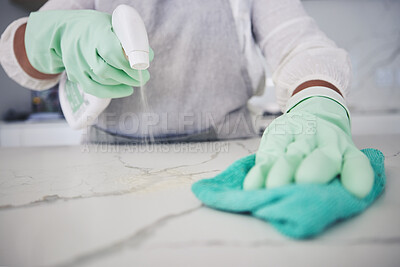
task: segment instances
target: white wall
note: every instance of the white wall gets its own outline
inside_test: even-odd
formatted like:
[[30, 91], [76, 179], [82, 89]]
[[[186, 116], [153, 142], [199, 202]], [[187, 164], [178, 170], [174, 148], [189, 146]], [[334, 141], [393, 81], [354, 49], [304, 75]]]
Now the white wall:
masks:
[[395, 111], [400, 112], [400, 0], [362, 0], [356, 1], [352, 0], [342, 1], [315, 1], [304, 1], [305, 7], [311, 16], [315, 18], [322, 30], [340, 46], [349, 51], [353, 67], [353, 81], [348, 101], [353, 112], [364, 113], [377, 113]]

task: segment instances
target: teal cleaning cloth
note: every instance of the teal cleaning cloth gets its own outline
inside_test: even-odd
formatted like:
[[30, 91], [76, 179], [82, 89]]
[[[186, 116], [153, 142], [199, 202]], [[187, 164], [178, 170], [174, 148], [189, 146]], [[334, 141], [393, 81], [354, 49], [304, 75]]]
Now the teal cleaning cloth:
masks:
[[193, 184], [192, 190], [196, 197], [209, 207], [225, 211], [239, 213], [248, 213], [263, 220], [267, 221], [283, 234], [295, 239], [309, 238], [317, 235], [339, 220], [345, 220], [365, 210], [383, 191], [386, 180], [384, 169], [384, 155], [377, 149], [365, 149], [361, 151], [369, 158], [375, 174], [374, 186], [370, 193], [364, 199], [359, 199], [347, 192], [338, 179], [326, 184], [293, 184], [277, 188], [246, 191], [242, 190], [242, 183], [248, 172], [255, 163], [255, 155], [251, 155], [238, 160], [214, 178], [201, 180]]

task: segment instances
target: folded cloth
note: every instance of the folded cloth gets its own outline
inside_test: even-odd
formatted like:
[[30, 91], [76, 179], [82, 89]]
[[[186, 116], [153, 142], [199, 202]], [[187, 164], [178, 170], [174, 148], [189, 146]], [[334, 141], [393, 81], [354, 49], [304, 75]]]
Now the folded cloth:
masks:
[[375, 174], [373, 189], [365, 198], [359, 199], [348, 192], [341, 184], [338, 177], [328, 184], [293, 184], [277, 188], [246, 191], [242, 190], [242, 183], [248, 172], [255, 163], [255, 154], [237, 160], [224, 171], [212, 179], [203, 179], [193, 184], [192, 191], [204, 204], [212, 208], [230, 212], [246, 213], [269, 222], [281, 233], [292, 238], [300, 239], [313, 237], [319, 234], [338, 220], [345, 220], [365, 210], [383, 191], [386, 180], [384, 169], [384, 156], [378, 149], [365, 149], [361, 151], [369, 158]]

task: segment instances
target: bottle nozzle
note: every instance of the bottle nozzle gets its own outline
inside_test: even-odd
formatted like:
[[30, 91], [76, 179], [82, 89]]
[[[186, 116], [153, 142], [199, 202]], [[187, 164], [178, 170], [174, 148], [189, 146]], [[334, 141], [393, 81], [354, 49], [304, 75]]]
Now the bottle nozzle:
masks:
[[139, 70], [144, 70], [148, 68], [149, 66], [149, 53], [145, 51], [139, 51], [135, 50], [137, 51], [132, 51], [127, 54], [128, 58], [131, 68]]

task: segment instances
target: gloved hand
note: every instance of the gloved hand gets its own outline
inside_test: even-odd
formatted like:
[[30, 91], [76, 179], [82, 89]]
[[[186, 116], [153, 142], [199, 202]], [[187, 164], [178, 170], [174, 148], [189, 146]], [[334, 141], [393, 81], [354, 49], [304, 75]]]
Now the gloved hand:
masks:
[[350, 122], [347, 112], [343, 106], [334, 100], [324, 97], [314, 96], [300, 102], [288, 112], [273, 121], [264, 132], [259, 148], [256, 154], [256, 163], [246, 177], [243, 183], [243, 189], [248, 190], [257, 189], [265, 187], [270, 188], [286, 185], [293, 182], [300, 183], [327, 183], [340, 174], [341, 183], [349, 192], [360, 198], [365, 197], [372, 189], [374, 178], [373, 170], [367, 157], [355, 147], [351, 137]]
[[[133, 93], [133, 86], [140, 86], [139, 71], [132, 69], [124, 55], [120, 42], [112, 30], [111, 15], [93, 10], [53, 10], [51, 11], [33, 12], [29, 17], [25, 35], [25, 45], [28, 58], [32, 66], [39, 71], [48, 74], [56, 74], [65, 70], [69, 80], [79, 83], [85, 92], [101, 98], [111, 98], [124, 97]], [[142, 72], [143, 79], [142, 84], [146, 83], [150, 77], [148, 70]], [[153, 52], [150, 48], [150, 61], [153, 57]]]

